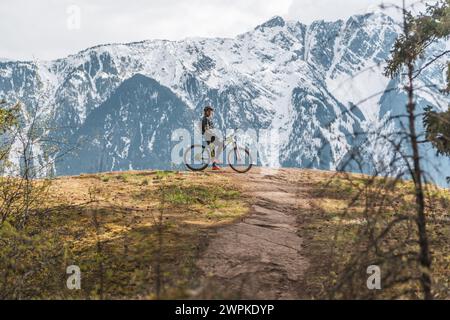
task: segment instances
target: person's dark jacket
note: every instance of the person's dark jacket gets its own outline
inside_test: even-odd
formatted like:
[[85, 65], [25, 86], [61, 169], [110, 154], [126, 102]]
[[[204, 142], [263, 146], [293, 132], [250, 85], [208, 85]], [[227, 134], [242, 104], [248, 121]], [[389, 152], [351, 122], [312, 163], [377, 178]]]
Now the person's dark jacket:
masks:
[[211, 119], [205, 116], [204, 116], [202, 120], [202, 134], [204, 135], [207, 130], [214, 129], [214, 125]]

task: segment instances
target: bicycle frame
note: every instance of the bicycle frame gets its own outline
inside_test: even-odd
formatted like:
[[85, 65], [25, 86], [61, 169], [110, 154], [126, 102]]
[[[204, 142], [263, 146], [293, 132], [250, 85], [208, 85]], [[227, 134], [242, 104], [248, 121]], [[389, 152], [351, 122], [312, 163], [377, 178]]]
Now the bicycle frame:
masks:
[[[228, 148], [231, 144], [233, 145], [233, 149], [237, 148], [236, 133], [233, 133], [224, 140], [223, 144], [224, 148], [223, 149], [224, 151], [228, 149]], [[211, 145], [215, 147], [215, 143], [211, 143], [206, 146], [209, 150], [209, 152], [212, 156], [212, 152]]]

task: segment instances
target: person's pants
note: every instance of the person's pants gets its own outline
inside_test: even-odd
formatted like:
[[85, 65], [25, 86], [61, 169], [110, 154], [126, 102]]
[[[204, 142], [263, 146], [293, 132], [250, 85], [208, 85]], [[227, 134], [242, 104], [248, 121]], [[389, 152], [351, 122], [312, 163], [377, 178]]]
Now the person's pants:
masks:
[[220, 159], [222, 155], [224, 149], [224, 145], [223, 141], [217, 133], [212, 130], [207, 130], [205, 133], [205, 140], [210, 143], [214, 143], [215, 149], [216, 147], [215, 154], [215, 158], [220, 161]]

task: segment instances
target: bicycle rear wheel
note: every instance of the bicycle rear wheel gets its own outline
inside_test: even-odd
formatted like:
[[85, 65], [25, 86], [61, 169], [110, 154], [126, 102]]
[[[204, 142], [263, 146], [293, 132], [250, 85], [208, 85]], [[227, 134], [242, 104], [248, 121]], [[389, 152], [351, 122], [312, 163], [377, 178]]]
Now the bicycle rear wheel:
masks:
[[253, 160], [249, 150], [247, 148], [237, 147], [228, 152], [228, 162], [230, 167], [235, 171], [239, 173], [245, 173], [249, 171], [252, 167], [253, 165]]
[[205, 170], [208, 166], [211, 160], [210, 154], [209, 153], [209, 149], [202, 145], [193, 145], [188, 149], [187, 149], [184, 155], [184, 162], [187, 168], [192, 171], [201, 171]]

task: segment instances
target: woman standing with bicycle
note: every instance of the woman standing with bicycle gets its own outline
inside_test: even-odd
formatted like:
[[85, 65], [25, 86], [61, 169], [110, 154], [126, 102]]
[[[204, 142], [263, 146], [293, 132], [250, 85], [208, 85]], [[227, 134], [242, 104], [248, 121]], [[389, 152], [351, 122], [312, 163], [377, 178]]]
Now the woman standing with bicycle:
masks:
[[214, 109], [210, 106], [204, 107], [204, 115], [202, 121], [202, 133], [207, 143], [207, 146], [198, 144], [191, 145], [184, 153], [184, 162], [187, 168], [192, 171], [197, 172], [205, 170], [212, 161], [213, 166], [212, 170], [217, 171], [221, 170], [218, 164], [219, 164], [225, 149], [227, 150], [227, 158], [229, 166], [235, 171], [239, 173], [246, 173], [253, 167], [253, 159], [249, 149], [245, 146], [239, 146], [238, 143], [237, 128], [234, 133], [225, 139], [222, 138], [221, 132], [217, 131], [212, 120]]

